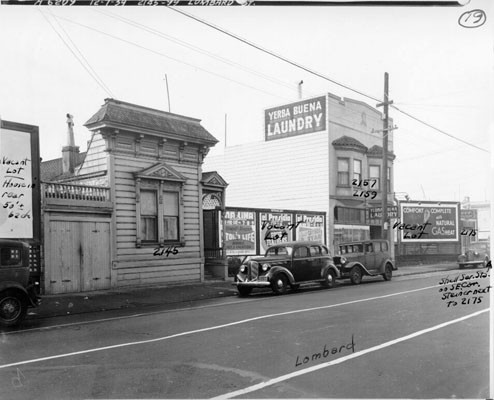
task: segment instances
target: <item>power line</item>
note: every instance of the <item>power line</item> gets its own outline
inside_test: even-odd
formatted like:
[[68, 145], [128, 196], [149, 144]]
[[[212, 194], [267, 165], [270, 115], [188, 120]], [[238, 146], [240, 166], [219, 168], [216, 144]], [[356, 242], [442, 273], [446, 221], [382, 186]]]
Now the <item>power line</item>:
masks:
[[489, 153], [489, 151], [457, 137], [450, 134], [414, 116], [400, 109], [394, 105], [391, 105], [391, 107], [412, 119], [427, 126], [432, 129], [437, 131], [451, 138], [461, 142], [467, 145], [482, 151], [485, 152]]
[[170, 6], [166, 6], [166, 7], [187, 17], [193, 19], [218, 31], [244, 43], [254, 48], [270, 55], [303, 70], [339, 86], [368, 98], [379, 102], [381, 100], [376, 98], [344, 84], [338, 82], [320, 73], [302, 65], [283, 56], [277, 54], [270, 50], [264, 48], [248, 40], [228, 31], [209, 22], [186, 12]]
[[72, 40], [70, 36], [56, 17], [52, 12], [51, 9], [48, 9], [50, 13], [66, 36], [77, 52], [82, 58], [85, 62], [88, 67], [92, 72], [94, 75], [101, 83], [106, 90], [109, 95], [113, 98], [115, 98], [115, 97], [110, 89], [105, 83], [101, 77], [96, 72], [82, 52], [81, 52], [77, 46]]
[[111, 18], [116, 19], [129, 25], [170, 41], [181, 46], [205, 55], [231, 66], [238, 68], [267, 80], [285, 87], [291, 90], [298, 90], [295, 86], [288, 83], [245, 66], [241, 64], [220, 56], [180, 39], [150, 27], [149, 26], [121, 16], [116, 15], [110, 12], [106, 12], [96, 9], [92, 10]]
[[[254, 43], [207, 21], [179, 9], [167, 5], [167, 8], [181, 14], [198, 22], [218, 31], [244, 43], [254, 48], [270, 55], [296, 67], [337, 85], [351, 91], [373, 100], [380, 102], [381, 100], [362, 92], [347, 85], [338, 82], [322, 74], [287, 58], [277, 54]], [[430, 128], [447, 136], [482, 151], [488, 152], [488, 151], [444, 131], [402, 110], [395, 106], [391, 106], [396, 110], [412, 119], [429, 127]]]
[[97, 75], [95, 76], [88, 66], [82, 62], [78, 56], [55, 27], [46, 15], [39, 8], [38, 10], [64, 44], [76, 59], [88, 73], [103, 90], [109, 95], [113, 97], [112, 93], [109, 90], [104, 83], [98, 79]]
[[123, 42], [142, 49], [163, 57], [167, 58], [176, 62], [182, 64], [186, 65], [192, 68], [197, 69], [218, 77], [238, 84], [245, 87], [262, 92], [271, 96], [275, 96], [280, 98], [289, 99], [283, 96], [266, 91], [233, 79], [227, 77], [223, 75], [217, 73], [173, 57], [155, 50], [149, 48], [141, 45], [135, 42], [130, 41], [111, 34], [89, 26], [72, 20], [61, 16], [57, 16], [57, 18], [61, 19], [73, 24], [78, 25], [87, 29], [97, 32], [101, 34]]

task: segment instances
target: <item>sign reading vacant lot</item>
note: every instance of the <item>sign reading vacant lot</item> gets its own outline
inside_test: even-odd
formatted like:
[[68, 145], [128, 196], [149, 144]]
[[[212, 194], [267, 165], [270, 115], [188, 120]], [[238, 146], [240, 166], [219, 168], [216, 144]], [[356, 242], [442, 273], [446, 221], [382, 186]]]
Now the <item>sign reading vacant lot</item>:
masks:
[[283, 138], [326, 130], [326, 98], [322, 96], [265, 110], [265, 141], [270, 140]]
[[38, 127], [5, 121], [0, 121], [1, 125], [0, 132], [0, 238], [23, 239], [39, 239], [40, 203], [38, 129]]

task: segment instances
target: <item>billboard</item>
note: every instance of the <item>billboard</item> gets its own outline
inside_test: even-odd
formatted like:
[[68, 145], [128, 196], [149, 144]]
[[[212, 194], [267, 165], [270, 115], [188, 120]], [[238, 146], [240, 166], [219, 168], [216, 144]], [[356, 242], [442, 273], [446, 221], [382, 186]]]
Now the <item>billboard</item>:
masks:
[[265, 110], [265, 141], [294, 136], [326, 130], [326, 97], [323, 96], [315, 98], [309, 99]]
[[392, 225], [392, 228], [397, 230], [403, 243], [412, 242], [449, 242], [459, 241], [459, 227], [458, 223], [459, 215], [459, 203], [453, 202], [420, 202], [416, 203], [402, 203], [400, 211], [401, 220]]
[[318, 214], [319, 215], [309, 214], [296, 214], [296, 237], [298, 241], [315, 241], [325, 243], [325, 238], [324, 234], [325, 232], [324, 215]]
[[227, 255], [237, 255], [256, 254], [256, 215], [255, 211], [245, 211], [229, 209], [225, 211], [225, 236], [224, 249]]
[[259, 220], [260, 248], [260, 254], [264, 254], [268, 247], [279, 243], [291, 241], [293, 240], [293, 229], [294, 225], [292, 222], [292, 214], [284, 212], [260, 212], [259, 214], [260, 222]]
[[7, 121], [0, 121], [0, 238], [13, 239], [40, 239], [40, 195], [39, 172], [39, 146], [38, 127]]

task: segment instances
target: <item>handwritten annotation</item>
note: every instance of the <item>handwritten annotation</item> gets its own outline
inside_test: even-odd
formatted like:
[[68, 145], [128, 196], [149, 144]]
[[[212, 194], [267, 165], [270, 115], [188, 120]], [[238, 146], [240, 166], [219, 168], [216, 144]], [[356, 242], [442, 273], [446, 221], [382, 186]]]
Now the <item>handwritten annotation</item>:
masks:
[[327, 358], [330, 354], [333, 355], [343, 352], [345, 350], [352, 350], [352, 354], [355, 352], [355, 348], [354, 335], [352, 335], [351, 342], [345, 345], [338, 346], [336, 347], [332, 347], [331, 350], [327, 348], [327, 345], [324, 346], [321, 352], [314, 353], [311, 355], [301, 356], [297, 356], [295, 364], [295, 367], [298, 367], [302, 365], [307, 364], [312, 361], [316, 361], [323, 358]]
[[483, 295], [489, 293], [491, 286], [484, 285], [476, 280], [490, 277], [489, 270], [485, 271], [476, 271], [476, 273], [470, 274], [460, 274], [452, 278], [447, 277], [442, 279], [439, 283], [440, 287], [439, 291], [442, 295], [441, 300], [446, 302], [448, 308], [459, 305], [480, 304], [483, 299]]

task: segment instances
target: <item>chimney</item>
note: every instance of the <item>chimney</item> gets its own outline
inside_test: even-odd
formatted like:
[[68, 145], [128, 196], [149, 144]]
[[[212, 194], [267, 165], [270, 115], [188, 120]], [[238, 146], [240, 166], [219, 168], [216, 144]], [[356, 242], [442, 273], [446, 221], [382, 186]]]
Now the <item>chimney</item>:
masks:
[[298, 98], [301, 99], [302, 99], [303, 95], [302, 97], [302, 88], [303, 80], [301, 80], [298, 84]]
[[67, 114], [67, 145], [62, 148], [63, 173], [69, 173], [73, 174], [78, 160], [79, 151], [79, 147], [75, 145], [74, 133], [73, 128], [74, 124], [72, 115]]

